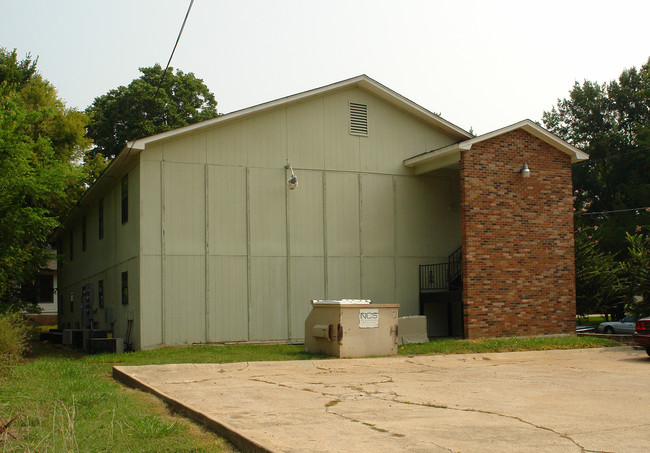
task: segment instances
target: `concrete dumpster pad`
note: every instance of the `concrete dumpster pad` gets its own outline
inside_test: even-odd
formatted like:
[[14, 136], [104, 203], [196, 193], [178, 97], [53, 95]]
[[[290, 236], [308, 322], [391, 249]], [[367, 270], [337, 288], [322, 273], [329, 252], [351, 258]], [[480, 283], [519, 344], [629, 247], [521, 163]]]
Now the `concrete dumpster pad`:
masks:
[[504, 452], [576, 452], [585, 451], [636, 452], [649, 431], [650, 421], [645, 416], [650, 390], [650, 382], [646, 378], [650, 365], [646, 354], [627, 347], [599, 349], [507, 353], [300, 361], [134, 366], [114, 366], [114, 377], [127, 384], [154, 393], [170, 404], [223, 435], [244, 451], [323, 451]]

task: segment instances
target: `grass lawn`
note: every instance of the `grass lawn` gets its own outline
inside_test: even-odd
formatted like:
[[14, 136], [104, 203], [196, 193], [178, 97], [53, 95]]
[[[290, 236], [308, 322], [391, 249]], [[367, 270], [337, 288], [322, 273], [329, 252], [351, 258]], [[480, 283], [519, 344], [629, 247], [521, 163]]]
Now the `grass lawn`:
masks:
[[583, 317], [579, 317], [577, 318], [579, 323], [583, 325], [590, 325], [596, 327], [600, 324], [600, 323], [605, 322], [605, 316], [603, 315], [590, 315]]
[[[178, 347], [122, 354], [108, 354], [88, 356], [35, 342], [31, 356], [0, 377], [0, 452], [57, 452], [61, 451], [124, 452], [208, 452], [234, 451], [226, 441], [183, 418], [170, 413], [162, 402], [149, 394], [125, 388], [111, 379], [112, 366], [175, 363], [217, 363], [255, 361], [304, 360], [324, 357], [305, 353], [302, 345], [217, 345]], [[406, 345], [398, 350], [400, 354], [441, 354], [602, 347], [620, 344], [615, 342], [596, 338], [570, 336], [553, 338], [510, 338], [475, 340], [434, 340], [426, 344]], [[10, 425], [3, 431], [3, 426], [11, 421]]]

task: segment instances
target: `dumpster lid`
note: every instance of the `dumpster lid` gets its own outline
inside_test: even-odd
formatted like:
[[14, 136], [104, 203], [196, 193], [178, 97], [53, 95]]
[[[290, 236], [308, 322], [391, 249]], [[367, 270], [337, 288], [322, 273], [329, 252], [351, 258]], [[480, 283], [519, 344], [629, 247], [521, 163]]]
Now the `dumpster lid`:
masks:
[[317, 305], [338, 305], [367, 304], [371, 304], [372, 302], [371, 300], [363, 299], [343, 299], [339, 300], [312, 300], [312, 304]]

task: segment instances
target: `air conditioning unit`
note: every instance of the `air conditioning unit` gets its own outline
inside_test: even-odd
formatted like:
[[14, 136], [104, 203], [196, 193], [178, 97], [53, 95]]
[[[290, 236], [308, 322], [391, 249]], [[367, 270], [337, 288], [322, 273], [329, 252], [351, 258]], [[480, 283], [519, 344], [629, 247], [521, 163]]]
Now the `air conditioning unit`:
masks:
[[83, 329], [63, 329], [62, 344], [64, 345], [76, 347], [81, 348], [83, 345]]
[[63, 331], [62, 336], [62, 344], [65, 345], [71, 345], [72, 343], [72, 331], [69, 329], [67, 329]]
[[93, 338], [89, 340], [89, 354], [112, 353], [120, 353], [124, 352], [124, 343], [123, 338]]
[[91, 330], [83, 330], [83, 347], [84, 351], [89, 351], [89, 340], [95, 338], [102, 339], [112, 337], [112, 331], [108, 330], [99, 330], [95, 329]]

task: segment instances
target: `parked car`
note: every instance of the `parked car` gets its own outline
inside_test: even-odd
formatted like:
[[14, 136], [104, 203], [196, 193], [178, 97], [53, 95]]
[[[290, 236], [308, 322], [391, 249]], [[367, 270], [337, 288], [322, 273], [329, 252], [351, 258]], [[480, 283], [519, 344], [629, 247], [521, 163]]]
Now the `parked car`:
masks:
[[598, 329], [598, 333], [613, 334], [633, 334], [635, 330], [636, 317], [632, 316], [627, 316], [618, 321], [604, 322], [599, 324]]
[[646, 352], [650, 357], [650, 317], [646, 317], [640, 319], [636, 322], [635, 329], [633, 336], [633, 340], [634, 344], [645, 348]]
[[576, 333], [593, 333], [595, 332], [595, 328], [592, 326], [587, 325], [583, 325], [577, 324], [576, 327]]

